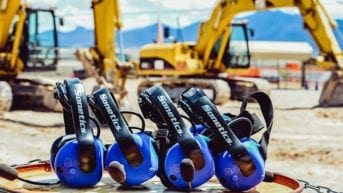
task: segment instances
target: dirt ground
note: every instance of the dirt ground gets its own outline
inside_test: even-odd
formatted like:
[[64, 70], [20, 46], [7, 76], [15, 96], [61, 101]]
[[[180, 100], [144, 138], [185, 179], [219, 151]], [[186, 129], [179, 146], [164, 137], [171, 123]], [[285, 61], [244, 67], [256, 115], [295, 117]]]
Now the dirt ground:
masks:
[[[311, 108], [319, 102], [320, 90], [282, 89], [280, 90], [274, 89], [270, 92], [274, 107], [274, 124], [271, 136], [267, 161], [266, 166], [268, 170], [282, 173], [293, 178], [304, 180], [315, 186], [319, 185], [328, 187], [338, 192], [343, 192], [343, 147], [342, 143], [343, 139], [343, 108]], [[50, 146], [57, 137], [63, 135], [64, 129], [62, 112], [43, 112], [27, 110], [16, 110], [8, 112], [1, 116], [0, 121], [0, 163], [15, 164], [21, 164], [37, 158], [44, 160], [49, 159], [49, 154]], [[133, 110], [139, 113], [135, 89], [139, 80], [128, 80], [129, 96], [129, 100]], [[238, 113], [240, 105], [239, 101], [230, 101], [219, 107], [222, 112]], [[102, 129], [102, 136], [104, 143], [109, 143], [113, 142], [113, 138], [108, 129]], [[63, 68], [64, 72], [59, 71], [56, 75], [56, 80], [60, 81], [69, 76], [69, 71]], [[248, 110], [259, 112], [257, 106], [253, 104], [248, 104]], [[86, 87], [90, 85], [85, 80]], [[147, 125], [154, 129], [151, 123]], [[306, 189], [304, 192], [313, 192]]]

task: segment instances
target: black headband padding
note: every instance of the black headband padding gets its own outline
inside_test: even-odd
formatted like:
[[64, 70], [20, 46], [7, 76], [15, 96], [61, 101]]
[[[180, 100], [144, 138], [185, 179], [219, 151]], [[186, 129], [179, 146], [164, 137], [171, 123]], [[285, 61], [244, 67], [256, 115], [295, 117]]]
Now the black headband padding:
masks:
[[[86, 172], [90, 172], [94, 170], [96, 166], [96, 151], [95, 147], [93, 131], [90, 125], [90, 121], [88, 108], [87, 99], [84, 88], [80, 80], [76, 78], [70, 79], [64, 81], [69, 102], [71, 109], [71, 115], [73, 124], [73, 128], [74, 128], [79, 149], [79, 155], [80, 167], [81, 171]], [[67, 121], [71, 120], [68, 117]], [[66, 113], [64, 117], [68, 116]]]
[[[194, 152], [201, 152], [200, 148], [198, 144], [193, 136], [187, 128], [181, 116], [177, 110], [171, 99], [165, 90], [160, 86], [153, 86], [146, 90], [140, 96], [140, 104], [144, 117], [152, 118], [155, 123], [164, 129], [168, 129], [170, 133], [171, 139], [175, 138], [180, 145], [183, 151], [188, 158], [194, 155]], [[160, 119], [153, 118], [154, 115]], [[202, 168], [202, 165], [197, 167]], [[201, 156], [203, 160], [202, 152], [200, 158]]]
[[255, 100], [259, 105], [263, 115], [265, 122], [266, 126], [266, 130], [263, 134], [260, 141], [259, 140], [260, 146], [261, 144], [260, 150], [265, 161], [267, 158], [267, 149], [269, 142], [270, 134], [272, 129], [273, 123], [274, 113], [273, 106], [272, 102], [270, 98], [266, 93], [259, 91], [252, 93], [243, 99], [240, 111], [242, 112], [246, 111], [246, 108], [248, 103], [251, 99], [255, 99]]
[[210, 129], [215, 132], [219, 142], [224, 145], [225, 149], [229, 151], [233, 157], [237, 160], [245, 159], [246, 160], [250, 158], [250, 157], [248, 152], [240, 141], [238, 137], [235, 135], [230, 127], [226, 122], [223, 117], [219, 112], [216, 107], [200, 89], [192, 88], [187, 89], [189, 90], [184, 91], [181, 95], [180, 104], [183, 109], [191, 116], [196, 120], [201, 123], [206, 127]]
[[102, 119], [106, 121], [110, 128], [121, 150], [125, 156], [127, 160], [131, 166], [136, 166], [140, 165], [143, 161], [143, 156], [136, 144], [133, 136], [129, 129], [126, 121], [124, 117], [121, 113], [118, 105], [114, 97], [107, 88], [103, 88], [98, 90], [93, 93], [93, 99], [99, 111], [98, 117], [101, 114]]

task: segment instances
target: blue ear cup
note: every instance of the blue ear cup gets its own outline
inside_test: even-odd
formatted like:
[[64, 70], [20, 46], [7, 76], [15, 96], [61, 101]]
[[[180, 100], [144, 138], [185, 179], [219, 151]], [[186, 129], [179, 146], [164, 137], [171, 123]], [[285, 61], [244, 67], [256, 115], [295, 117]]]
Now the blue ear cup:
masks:
[[231, 190], [236, 191], [242, 191], [247, 190], [257, 185], [262, 182], [265, 176], [265, 164], [263, 159], [259, 150], [259, 144], [255, 140], [247, 138], [243, 138], [245, 139], [241, 139], [241, 143], [246, 149], [249, 153], [255, 168], [254, 172], [250, 175], [247, 176], [243, 174], [238, 166], [236, 161], [233, 159], [231, 154], [227, 151], [221, 153], [215, 157], [216, 175], [221, 184], [225, 187]]
[[158, 157], [153, 146], [153, 139], [149, 136], [141, 132], [133, 135], [134, 140], [136, 145], [143, 155], [143, 159], [139, 163], [139, 165], [135, 166], [131, 166], [126, 157], [122, 151], [118, 143], [115, 143], [110, 146], [107, 153], [105, 165], [106, 165], [107, 169], [111, 162], [117, 161], [123, 165], [126, 174], [126, 178], [124, 182], [125, 185], [130, 186], [139, 185], [155, 176], [158, 169]]
[[69, 135], [64, 135], [57, 138], [53, 143], [50, 149], [50, 164], [53, 168], [54, 166], [56, 155], [62, 146], [66, 144], [66, 142], [70, 141], [71, 140], [76, 139], [76, 135], [72, 134], [67, 134]]
[[164, 166], [165, 170], [165, 174], [168, 179], [172, 184], [178, 188], [184, 189], [188, 189], [191, 184], [191, 188], [195, 188], [203, 184], [209, 180], [213, 176], [214, 172], [214, 163], [212, 155], [207, 146], [206, 137], [196, 134], [195, 133], [194, 137], [202, 153], [204, 158], [205, 164], [201, 169], [195, 170], [194, 179], [189, 183], [184, 180], [180, 168], [180, 164], [183, 160], [187, 158], [184, 153], [180, 144], [176, 143], [168, 150], [165, 159]]
[[83, 86], [79, 79], [69, 79], [64, 81], [64, 83], [57, 83], [55, 90], [55, 98], [59, 99], [63, 107], [63, 111], [66, 135], [57, 138], [52, 145], [50, 159], [51, 167], [61, 182], [67, 186], [80, 188], [93, 186], [98, 183], [101, 179], [104, 166], [103, 156], [105, 148], [101, 141], [98, 137], [94, 136], [90, 123], [87, 101]]
[[[139, 105], [145, 118], [151, 119], [157, 126], [159, 128], [156, 135], [156, 141], [158, 149], [160, 162], [160, 166], [158, 175], [165, 186], [169, 188], [183, 189], [183, 190], [197, 187], [208, 181], [214, 174], [215, 168], [213, 158], [207, 146], [206, 137], [196, 134], [194, 136], [186, 129], [184, 123], [171, 100], [161, 86], [154, 86], [141, 93], [139, 96]], [[184, 169], [193, 174], [192, 176], [187, 175], [183, 170]], [[183, 165], [183, 163], [188, 163], [188, 165]]]
[[[113, 95], [105, 87], [94, 92], [93, 95], [88, 97], [88, 101], [94, 113], [103, 124], [108, 124], [117, 141], [110, 145], [107, 152], [105, 162], [106, 169], [109, 169], [111, 163], [114, 162], [118, 163], [123, 170], [121, 175], [125, 177], [125, 181], [119, 182], [127, 186], [133, 186], [138, 185], [154, 177], [158, 169], [158, 157], [153, 145], [154, 139], [144, 132], [144, 126], [145, 128], [143, 117], [142, 119], [142, 127], [140, 132], [135, 133], [131, 133], [125, 120], [121, 113]], [[135, 115], [139, 115], [138, 114], [131, 112]]]
[[[242, 191], [250, 189], [260, 183], [265, 178], [265, 158], [261, 146], [261, 144], [250, 138], [250, 134], [259, 130], [254, 131], [252, 124], [248, 118], [242, 117], [236, 117], [233, 119], [224, 115], [220, 115], [214, 105], [209, 100], [201, 90], [192, 88], [182, 93], [182, 98], [179, 102], [181, 106], [185, 111], [198, 125], [195, 127], [191, 128], [192, 132], [197, 132], [202, 133], [208, 136], [212, 136], [209, 145], [215, 158], [216, 175], [222, 185], [227, 188], [234, 191]], [[267, 114], [267, 110], [263, 113]], [[236, 128], [240, 128], [242, 131]]]
[[72, 187], [89, 187], [97, 184], [101, 180], [103, 168], [103, 151], [104, 151], [102, 142], [98, 139], [95, 139], [94, 143], [96, 151], [96, 166], [93, 171], [89, 172], [84, 172], [80, 169], [79, 156], [79, 146], [76, 138], [69, 140], [66, 143], [60, 147], [55, 156], [51, 158], [52, 167], [57, 176], [63, 184]]

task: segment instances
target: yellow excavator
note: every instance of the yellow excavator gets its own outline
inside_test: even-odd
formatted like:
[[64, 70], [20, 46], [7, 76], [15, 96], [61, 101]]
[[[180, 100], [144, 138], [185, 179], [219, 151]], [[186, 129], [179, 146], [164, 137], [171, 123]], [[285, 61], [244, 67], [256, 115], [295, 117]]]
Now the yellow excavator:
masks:
[[342, 78], [343, 67], [342, 52], [333, 33], [333, 29], [337, 27], [336, 23], [329, 15], [319, 0], [220, 0], [216, 5], [210, 18], [205, 22], [201, 23], [198, 34], [198, 38], [196, 42], [189, 43], [184, 42], [157, 44], [150, 44], [143, 47], [140, 51], [140, 62], [136, 69], [139, 75], [154, 76], [160, 77], [156, 79], [151, 78], [141, 84], [139, 89], [144, 89], [154, 84], [159, 84], [163, 85], [172, 97], [177, 97], [184, 88], [190, 86], [196, 86], [204, 89], [216, 104], [224, 102], [227, 97], [231, 87], [231, 98], [240, 98], [250, 92], [257, 89], [262, 90], [268, 90], [268, 86], [265, 82], [255, 78], [249, 78], [233, 75], [238, 74], [235, 70], [249, 69], [250, 63], [250, 56], [247, 35], [247, 31], [244, 24], [231, 25], [236, 14], [248, 11], [257, 11], [278, 8], [294, 7], [298, 8], [303, 19], [305, 28], [309, 31], [319, 48], [321, 53], [315, 64], [324, 69], [332, 71], [332, 75], [329, 81], [324, 86], [319, 103], [320, 106], [338, 106], [343, 105], [343, 85]]
[[[89, 48], [89, 50], [84, 50], [78, 49], [75, 54], [78, 60], [82, 62], [86, 74], [95, 78], [97, 86], [105, 86], [109, 88], [118, 100], [123, 103], [128, 101], [125, 101], [127, 94], [125, 86], [128, 74], [133, 67], [133, 63], [129, 61], [121, 59], [120, 57], [126, 57], [120, 52], [116, 52], [116, 32], [119, 33], [122, 26], [121, 14], [120, 9], [119, 0], [91, 0], [91, 7], [93, 11], [94, 27], [94, 38], [95, 42], [94, 46]], [[126, 104], [121, 104], [121, 106], [126, 106]]]
[[[249, 93], [258, 90], [262, 90], [268, 94], [270, 90], [270, 85], [268, 81], [260, 78], [260, 71], [256, 68], [250, 68], [250, 55], [248, 37], [248, 33], [251, 32], [247, 27], [247, 21], [242, 21], [229, 24], [224, 27], [232, 30], [224, 32], [227, 34], [215, 34], [218, 38], [214, 45], [206, 44], [204, 50], [200, 52], [196, 51], [198, 43], [188, 43], [178, 42], [174, 43], [150, 44], [143, 46], [140, 51], [140, 62], [136, 70], [142, 76], [147, 76], [146, 80], [141, 82], [138, 87], [138, 93], [155, 84], [160, 84], [166, 89], [171, 98], [176, 100], [180, 95], [182, 91], [191, 86], [195, 87], [202, 88], [210, 99], [217, 104], [222, 104], [231, 98], [240, 100]], [[155, 78], [159, 76], [164, 76], [163, 79]], [[205, 59], [206, 54], [202, 52], [209, 52]], [[205, 26], [205, 23], [200, 24]], [[214, 34], [209, 35], [214, 37]]]
[[[54, 110], [58, 108], [58, 102], [51, 96], [53, 85], [37, 78], [28, 78], [18, 77], [22, 72], [27, 71], [55, 70], [59, 56], [58, 49], [57, 29], [56, 19], [53, 8], [45, 9], [35, 9], [18, 0], [0, 0], [0, 114], [14, 106], [25, 106], [42, 107]], [[45, 28], [50, 28], [49, 32], [41, 33]], [[44, 26], [42, 22], [44, 20]]]

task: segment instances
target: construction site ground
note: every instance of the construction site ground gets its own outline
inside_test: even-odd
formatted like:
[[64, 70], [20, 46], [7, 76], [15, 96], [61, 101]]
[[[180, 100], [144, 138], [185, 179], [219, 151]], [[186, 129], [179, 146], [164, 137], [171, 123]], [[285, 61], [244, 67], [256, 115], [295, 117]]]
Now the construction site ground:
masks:
[[[343, 192], [343, 147], [342, 143], [343, 139], [343, 107], [325, 108], [312, 108], [317, 105], [319, 100], [321, 87], [317, 90], [311, 88], [308, 90], [297, 88], [272, 89], [270, 94], [274, 107], [274, 124], [271, 136], [266, 166], [267, 170], [278, 172], [293, 178], [304, 180], [315, 186], [324, 186], [339, 192]], [[10, 165], [26, 163], [31, 160], [36, 159], [48, 160], [49, 156], [50, 146], [57, 137], [64, 134], [64, 129], [63, 116], [61, 112], [54, 112], [26, 110], [13, 110], [1, 115], [0, 124], [0, 163], [5, 163]], [[59, 69], [55, 72], [29, 74], [35, 76], [46, 77], [54, 81], [63, 81], [63, 79], [70, 77], [72, 69], [79, 67], [80, 63], [73, 61], [65, 61], [59, 64]], [[137, 102], [137, 96], [136, 87], [141, 79], [130, 79], [127, 83], [127, 87], [129, 91], [128, 99], [130, 107], [133, 111], [140, 112]], [[239, 112], [240, 105], [240, 101], [230, 101], [218, 107], [222, 113], [229, 112], [236, 114]], [[103, 128], [101, 136], [105, 143], [113, 143], [113, 137], [108, 128]], [[95, 79], [89, 78], [83, 81], [89, 94]], [[257, 104], [248, 104], [248, 110], [260, 113]], [[138, 119], [132, 118], [129, 122], [139, 125]], [[148, 128], [155, 129], [154, 125], [151, 122], [147, 121]], [[311, 192], [309, 189], [303, 192]], [[257, 138], [260, 136], [253, 136]]]

